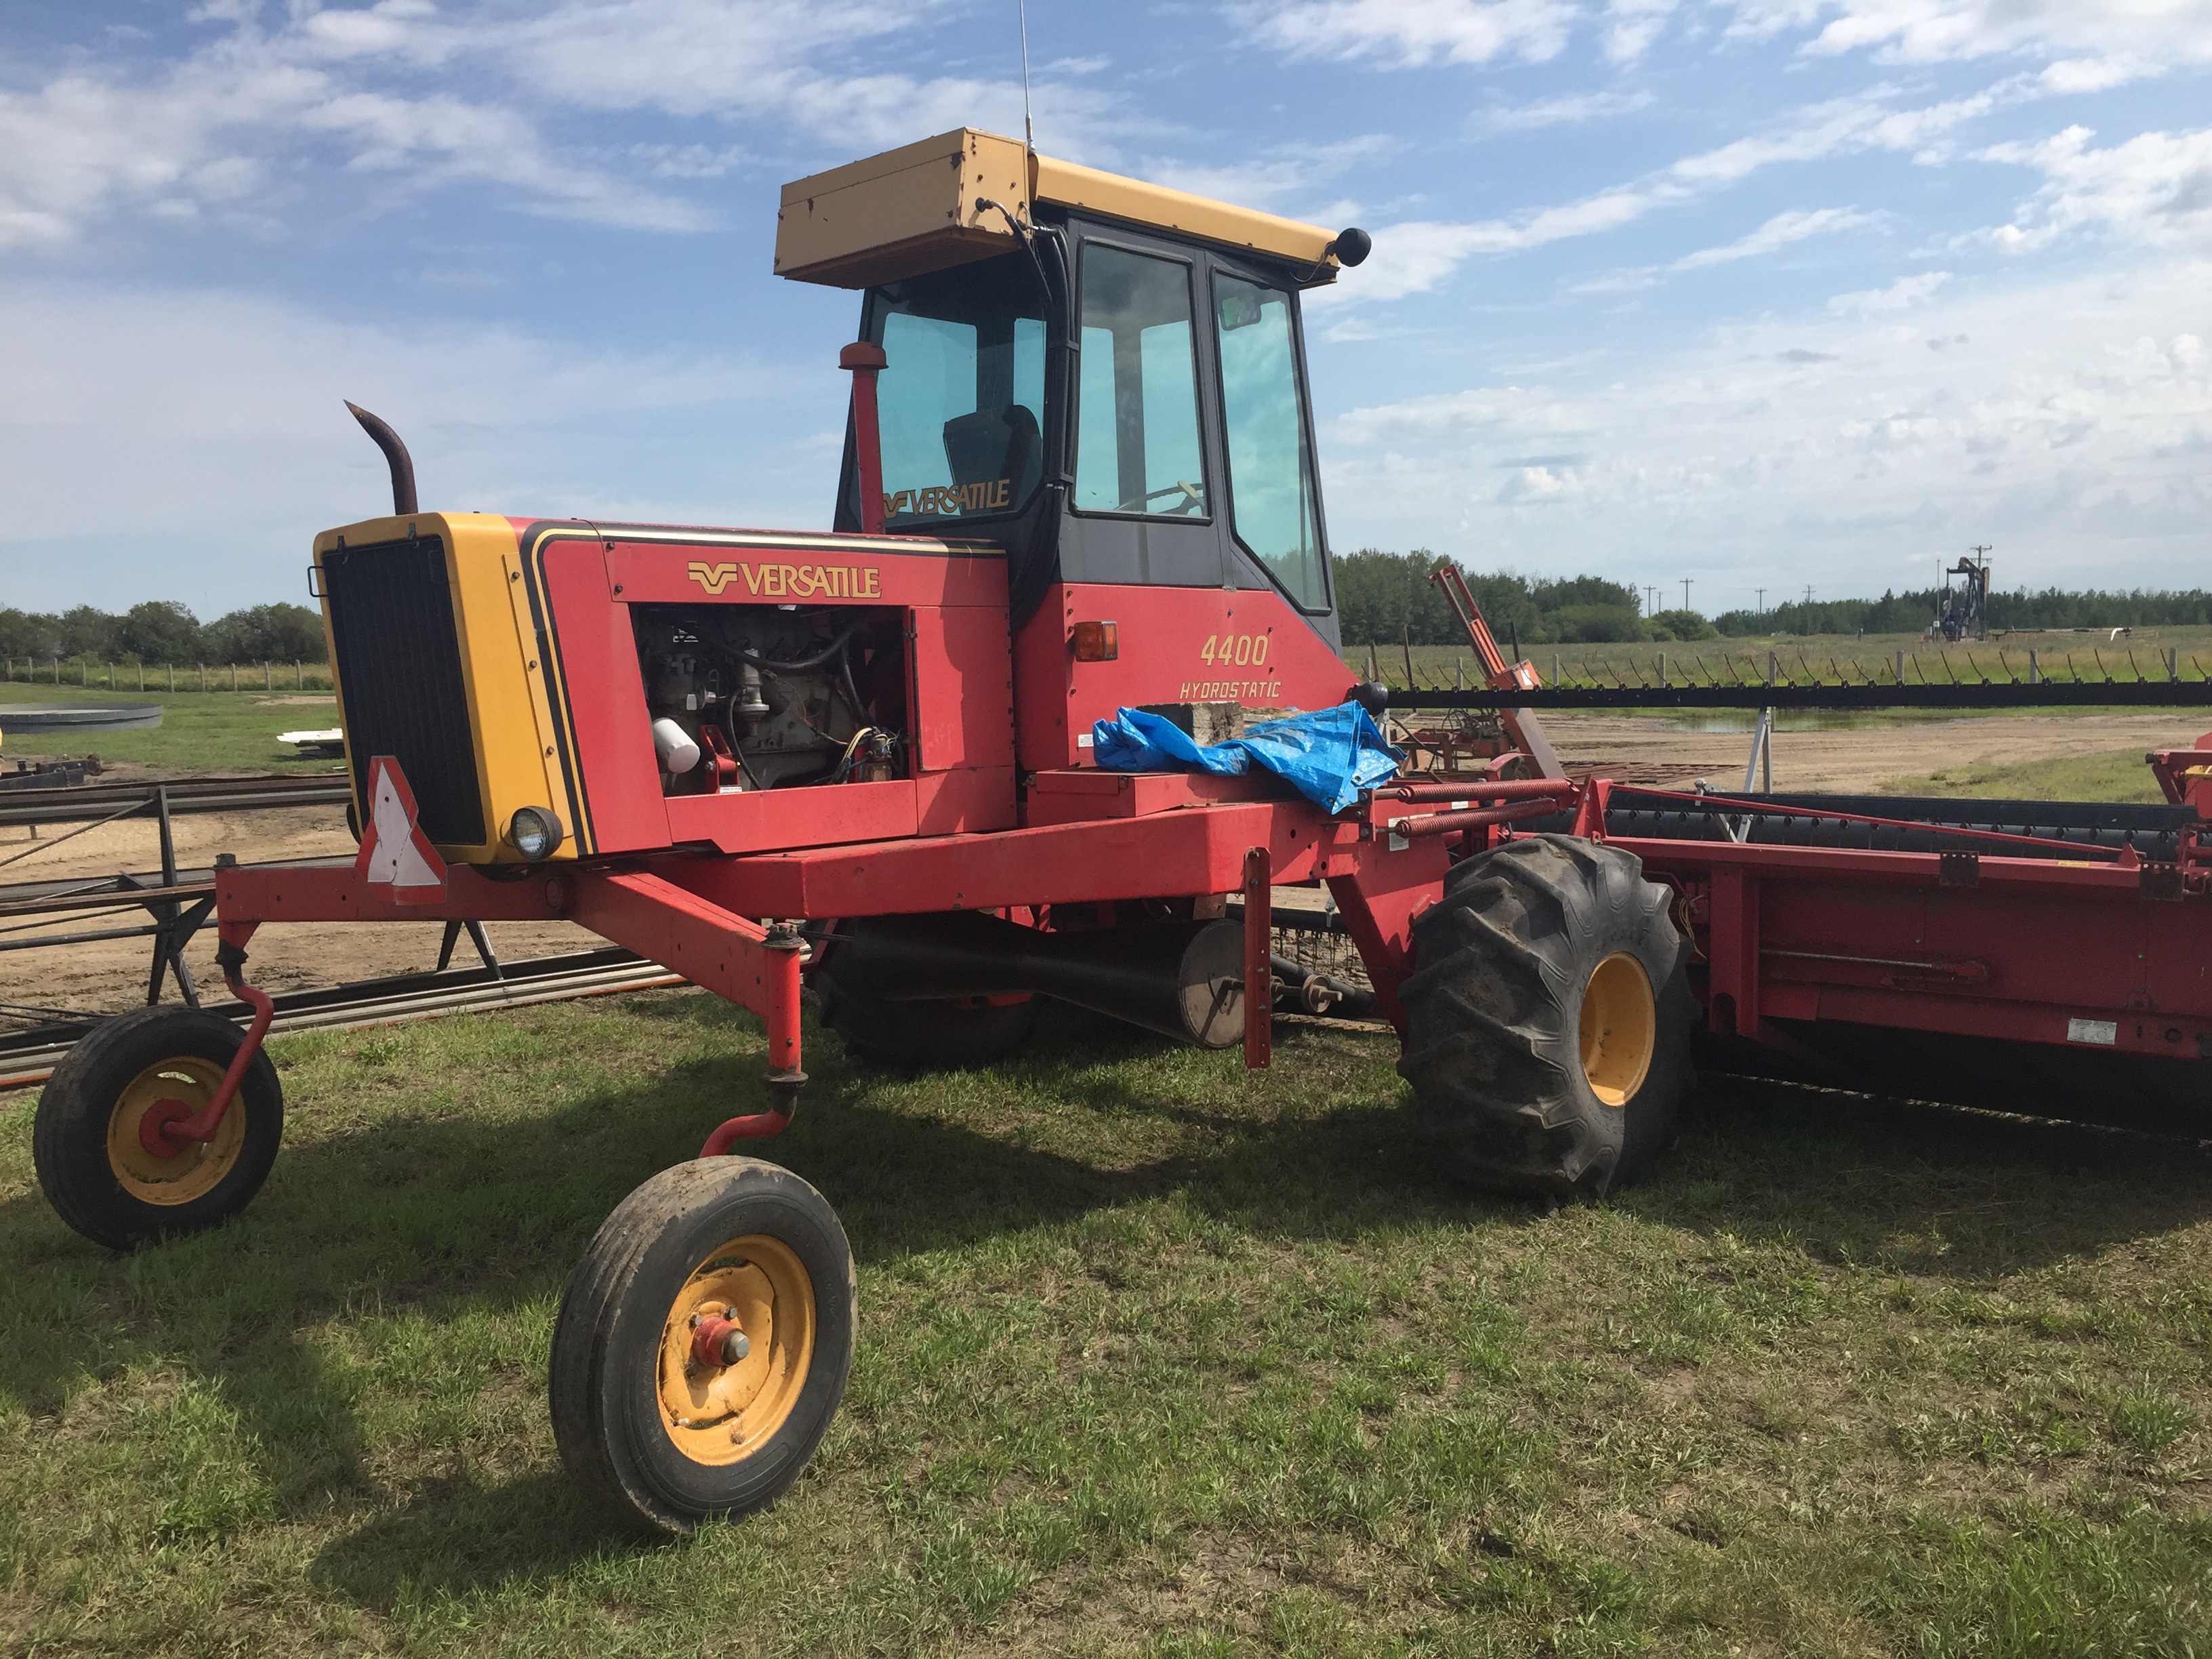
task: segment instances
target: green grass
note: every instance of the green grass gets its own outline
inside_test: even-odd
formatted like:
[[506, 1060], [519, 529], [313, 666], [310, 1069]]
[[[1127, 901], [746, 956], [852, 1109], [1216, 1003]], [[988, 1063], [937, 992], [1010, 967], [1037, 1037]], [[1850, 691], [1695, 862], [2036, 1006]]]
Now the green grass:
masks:
[[[248, 691], [164, 692], [29, 684], [0, 682], [0, 733], [4, 733], [4, 754], [10, 759], [96, 753], [105, 760], [134, 762], [183, 769], [249, 769], [289, 772], [332, 771], [337, 762], [302, 759], [275, 740], [283, 731], [325, 728], [338, 724], [335, 702], [308, 703], [271, 701], [297, 695], [328, 696], [328, 692]], [[17, 732], [7, 729], [9, 704], [156, 703], [165, 706], [161, 726], [144, 730], [94, 732]]]
[[640, 1539], [590, 1508], [561, 1474], [542, 1408], [543, 1367], [564, 1279], [599, 1219], [638, 1180], [690, 1154], [713, 1121], [762, 1104], [759, 1025], [702, 995], [661, 994], [273, 1044], [292, 1105], [286, 1152], [252, 1210], [219, 1233], [118, 1260], [82, 1243], [51, 1217], [31, 1181], [29, 1095], [0, 1107], [0, 1650], [26, 1653], [787, 1654], [791, 1653], [2155, 1655], [2212, 1647], [2212, 1522], [2203, 1505], [2212, 1395], [2212, 1158], [2199, 1148], [2026, 1122], [1712, 1083], [1657, 1181], [1607, 1206], [1544, 1213], [1454, 1189], [1410, 1133], [1384, 1036], [1285, 1027], [1267, 1073], [1051, 1010], [1027, 1059], [991, 1072], [912, 1079], [859, 1069], [819, 1037], [798, 1122], [771, 1150], [837, 1206], [860, 1257], [860, 1350], [846, 1407], [807, 1476], [772, 1512], [678, 1544]]
[[2159, 803], [2166, 799], [2140, 749], [2112, 751], [2029, 762], [1951, 766], [1927, 774], [1895, 779], [1882, 786], [1886, 793], [1911, 795], [2129, 803]]

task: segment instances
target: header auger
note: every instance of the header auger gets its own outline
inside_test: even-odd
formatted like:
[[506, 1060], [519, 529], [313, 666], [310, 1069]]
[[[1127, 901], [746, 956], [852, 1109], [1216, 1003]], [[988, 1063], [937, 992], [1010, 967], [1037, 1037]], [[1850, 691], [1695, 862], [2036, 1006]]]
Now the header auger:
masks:
[[[2122, 844], [1935, 823], [1911, 844], [1848, 810], [1835, 844], [1764, 834], [1767, 804], [1661, 801], [1563, 775], [1531, 713], [1516, 708], [1474, 768], [1402, 777], [1331, 813], [1273, 775], [1102, 769], [1091, 734], [1127, 707], [1214, 739], [1253, 715], [1382, 704], [1342, 664], [1305, 370], [1300, 294], [1365, 257], [1367, 240], [1041, 158], [1014, 142], [964, 130], [793, 184], [783, 192], [776, 269], [864, 293], [842, 471], [829, 532], [702, 529], [417, 510], [404, 445], [364, 415], [393, 466], [394, 513], [319, 535], [314, 552], [363, 837], [352, 868], [230, 866], [217, 876], [222, 968], [240, 996], [255, 928], [278, 921], [571, 919], [755, 1012], [767, 1027], [769, 1069], [694, 1160], [648, 1179], [608, 1217], [571, 1279], [552, 1346], [550, 1413], [568, 1466], [615, 1506], [673, 1531], [767, 1504], [799, 1476], [841, 1400], [856, 1328], [853, 1255], [831, 1206], [796, 1174], [734, 1152], [788, 1124], [805, 1095], [801, 999], [811, 984], [831, 1030], [868, 1060], [984, 1065], [1027, 1038], [1036, 995], [1061, 997], [1175, 1039], [1269, 1060], [1272, 888], [1326, 883], [1363, 959], [1420, 1118], [1449, 1170], [1472, 1182], [1557, 1199], [1595, 1198], [1648, 1173], [1674, 1137], [1696, 1037], [1805, 1068], [1926, 1037], [2126, 1065], [2140, 1090], [2197, 1102], [2212, 1032], [2196, 805], [2134, 810]], [[54, 1075], [37, 1117], [40, 1180], [72, 1227], [118, 1249], [218, 1223], [248, 1203], [275, 1158], [283, 1104], [260, 1036], [191, 1010], [149, 1008], [99, 1028]], [[1461, 585], [1452, 592], [1495, 690], [1533, 690], [1534, 670], [1505, 661]]]

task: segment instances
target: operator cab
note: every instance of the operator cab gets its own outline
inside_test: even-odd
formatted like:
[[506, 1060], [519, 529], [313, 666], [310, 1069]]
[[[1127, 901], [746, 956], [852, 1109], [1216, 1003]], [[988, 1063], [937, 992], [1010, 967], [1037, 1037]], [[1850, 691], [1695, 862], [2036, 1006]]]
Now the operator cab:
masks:
[[[1055, 587], [1092, 586], [1273, 592], [1333, 652], [1338, 639], [1305, 376], [1299, 294], [1364, 256], [1367, 240], [1035, 155], [1016, 141], [963, 129], [787, 186], [775, 253], [780, 275], [865, 290], [860, 337], [886, 353], [877, 388], [886, 532], [987, 538], [1007, 550], [1012, 627], [1019, 632]], [[858, 459], [849, 427], [836, 522], [842, 532], [862, 527]]]

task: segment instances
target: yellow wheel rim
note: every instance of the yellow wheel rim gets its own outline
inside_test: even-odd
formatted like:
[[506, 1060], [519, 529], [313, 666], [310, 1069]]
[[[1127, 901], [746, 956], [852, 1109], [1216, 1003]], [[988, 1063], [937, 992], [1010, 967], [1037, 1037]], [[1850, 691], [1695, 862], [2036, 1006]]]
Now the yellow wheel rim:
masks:
[[1615, 952], [1597, 963], [1583, 991], [1579, 1017], [1580, 1057], [1585, 1077], [1600, 1102], [1610, 1107], [1623, 1107], [1644, 1083], [1656, 1044], [1656, 1001], [1650, 980], [1640, 963], [1628, 952]]
[[[817, 1316], [811, 1280], [796, 1255], [779, 1240], [756, 1235], [733, 1238], [713, 1250], [687, 1279], [670, 1309], [659, 1355], [658, 1394], [663, 1425], [679, 1452], [699, 1464], [727, 1465], [749, 1457], [776, 1433], [793, 1412], [807, 1377], [815, 1341]], [[692, 1353], [695, 1322], [714, 1316], [732, 1321], [744, 1333], [750, 1349], [742, 1359], [723, 1366], [701, 1365]]]
[[158, 1100], [179, 1100], [196, 1113], [212, 1100], [227, 1067], [197, 1056], [177, 1056], [146, 1067], [124, 1088], [111, 1112], [106, 1142], [111, 1169], [124, 1191], [141, 1201], [159, 1206], [177, 1206], [194, 1201], [217, 1186], [234, 1165], [245, 1139], [246, 1105], [242, 1098], [234, 1098], [210, 1141], [189, 1144], [173, 1158], [160, 1158], [147, 1149], [141, 1138], [141, 1121]]

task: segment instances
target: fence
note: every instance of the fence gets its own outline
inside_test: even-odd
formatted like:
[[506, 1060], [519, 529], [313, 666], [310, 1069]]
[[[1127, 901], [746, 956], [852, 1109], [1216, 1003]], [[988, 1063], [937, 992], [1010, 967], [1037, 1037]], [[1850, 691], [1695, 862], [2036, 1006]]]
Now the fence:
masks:
[[88, 657], [66, 659], [53, 657], [42, 660], [27, 658], [0, 658], [0, 680], [114, 690], [185, 692], [204, 691], [331, 690], [333, 684], [329, 664], [296, 661], [218, 665], [150, 665], [136, 661], [105, 662]]

